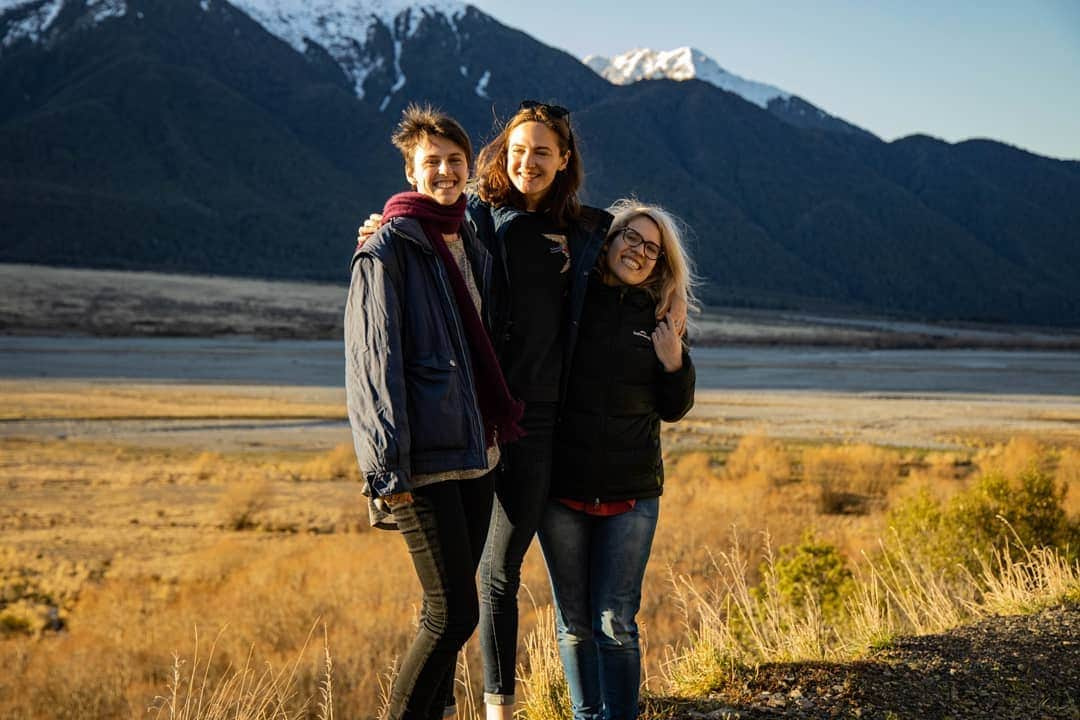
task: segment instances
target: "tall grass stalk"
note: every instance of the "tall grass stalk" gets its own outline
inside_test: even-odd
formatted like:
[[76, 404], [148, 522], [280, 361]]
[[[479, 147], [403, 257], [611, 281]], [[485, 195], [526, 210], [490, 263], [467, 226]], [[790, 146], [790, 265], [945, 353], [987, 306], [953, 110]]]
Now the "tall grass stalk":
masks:
[[526, 637], [524, 642], [528, 667], [519, 666], [518, 672], [522, 698], [520, 709], [526, 720], [571, 720], [569, 693], [558, 650], [555, 632], [555, 614], [553, 606], [545, 606], [537, 611], [537, 625]]
[[981, 603], [973, 610], [980, 614], [1013, 614], [1031, 612], [1074, 595], [1080, 600], [1080, 563], [1071, 562], [1053, 548], [1043, 547], [1027, 548], [1013, 530], [1016, 549], [995, 548], [988, 559], [980, 558], [981, 570], [978, 578], [982, 591]]
[[962, 568], [957, 579], [950, 580], [945, 573], [937, 570], [901, 540], [896, 532], [892, 531], [891, 542], [879, 541], [882, 552], [876, 560], [864, 554], [869, 570], [869, 583], [880, 583], [880, 593], [887, 597], [902, 617], [903, 631], [921, 635], [937, 632], [960, 625], [968, 616], [967, 610], [975, 599], [977, 592], [976, 585]]
[[[316, 626], [313, 625], [294, 662], [278, 673], [269, 664], [258, 674], [252, 664], [254, 646], [250, 648], [243, 666], [233, 671], [231, 664], [226, 668], [223, 679], [215, 687], [211, 687], [210, 673], [218, 641], [225, 630], [219, 632], [202, 666], [202, 679], [196, 684], [196, 676], [200, 670], [198, 632], [195, 633], [195, 647], [190, 673], [185, 680], [183, 667], [186, 662], [175, 652], [168, 695], [157, 697], [149, 710], [157, 710], [155, 718], [169, 720], [301, 720], [308, 717], [307, 709], [310, 700], [306, 699], [296, 705], [296, 676]], [[324, 701], [320, 706], [319, 720], [332, 720], [331, 664], [328, 644], [323, 648], [326, 665], [320, 685]]]

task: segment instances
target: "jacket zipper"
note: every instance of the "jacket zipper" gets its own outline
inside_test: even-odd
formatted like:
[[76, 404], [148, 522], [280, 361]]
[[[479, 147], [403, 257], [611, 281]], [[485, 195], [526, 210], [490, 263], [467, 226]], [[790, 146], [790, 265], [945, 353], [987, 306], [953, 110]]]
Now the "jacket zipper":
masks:
[[[453, 296], [448, 286], [448, 281], [445, 275], [445, 270], [439, 266], [436, 257], [436, 272], [448, 307], [455, 307]], [[480, 414], [478, 406], [477, 412], [473, 422], [474, 430], [480, 440], [481, 455], [486, 458], [486, 438], [483, 431], [482, 423], [479, 418]], [[458, 364], [464, 374], [473, 398], [476, 398], [475, 380], [472, 373], [471, 362], [463, 362]], [[467, 353], [468, 347], [458, 313], [451, 312], [460, 347]]]

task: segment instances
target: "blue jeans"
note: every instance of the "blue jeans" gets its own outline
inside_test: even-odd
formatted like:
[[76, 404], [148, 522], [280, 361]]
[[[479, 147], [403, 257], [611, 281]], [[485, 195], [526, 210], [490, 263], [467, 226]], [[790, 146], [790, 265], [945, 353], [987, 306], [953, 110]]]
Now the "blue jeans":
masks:
[[558, 645], [568, 684], [574, 720], [629, 720], [637, 717], [641, 672], [641, 658], [636, 615], [640, 606], [642, 583], [658, 518], [659, 498], [639, 499], [632, 511], [609, 517], [595, 517], [569, 508], [556, 501], [549, 501], [538, 534], [549, 574], [555, 602]]
[[485, 704], [510, 705], [515, 702], [515, 680], [518, 622], [517, 596], [523, 559], [535, 535], [547, 502], [551, 476], [553, 432], [556, 414], [556, 403], [528, 403], [521, 425], [527, 433], [523, 438], [502, 448], [501, 468], [495, 479], [495, 496], [487, 539], [480, 565], [480, 642], [483, 664]]

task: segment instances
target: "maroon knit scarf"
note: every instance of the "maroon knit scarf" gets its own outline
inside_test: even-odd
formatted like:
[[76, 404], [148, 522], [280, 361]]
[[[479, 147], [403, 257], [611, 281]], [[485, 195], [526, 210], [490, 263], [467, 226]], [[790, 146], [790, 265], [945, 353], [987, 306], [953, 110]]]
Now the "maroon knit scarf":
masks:
[[427, 238], [446, 270], [470, 351], [475, 380], [478, 404], [484, 423], [487, 446], [494, 444], [497, 432], [499, 443], [507, 443], [517, 440], [525, 434], [519, 424], [525, 405], [511, 396], [491, 342], [477, 311], [462, 274], [441, 235], [459, 233], [467, 204], [464, 195], [452, 206], [443, 206], [428, 196], [415, 192], [404, 192], [391, 196], [383, 210], [382, 220], [384, 224], [396, 217], [408, 216], [419, 221]]

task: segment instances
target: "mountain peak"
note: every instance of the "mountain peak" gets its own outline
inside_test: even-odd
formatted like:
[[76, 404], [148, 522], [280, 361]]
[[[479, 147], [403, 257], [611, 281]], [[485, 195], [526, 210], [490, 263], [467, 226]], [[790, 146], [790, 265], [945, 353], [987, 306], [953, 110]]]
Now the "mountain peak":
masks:
[[[302, 53], [306, 52], [308, 43], [319, 45], [331, 56], [351, 79], [357, 97], [364, 98], [364, 83], [373, 70], [382, 69], [389, 59], [396, 80], [379, 109], [384, 109], [390, 97], [405, 85], [405, 77], [399, 65], [402, 40], [414, 36], [426, 17], [442, 17], [455, 32], [456, 22], [464, 16], [467, 6], [457, 0], [309, 0], [230, 0], [234, 5], [249, 15], [269, 32], [277, 36]], [[366, 46], [370, 34], [378, 24], [384, 26], [393, 38], [393, 58], [372, 53]]]
[[[232, 4], [244, 11], [271, 32], [286, 40], [301, 52], [305, 50], [305, 38], [330, 49], [344, 41], [363, 42], [369, 29], [376, 23], [380, 23], [409, 37], [415, 34], [424, 16], [442, 15], [451, 22], [465, 15], [466, 5], [457, 0], [318, 0], [230, 0]], [[408, 25], [397, 26], [397, 19], [404, 14]]]
[[611, 58], [597, 55], [586, 56], [583, 63], [614, 84], [627, 84], [648, 79], [669, 79], [679, 81], [698, 79], [739, 95], [763, 108], [774, 98], [788, 99], [791, 94], [773, 86], [748, 80], [727, 71], [703, 52], [691, 47], [681, 47], [667, 51], [658, 51], [647, 48], [637, 48]]

